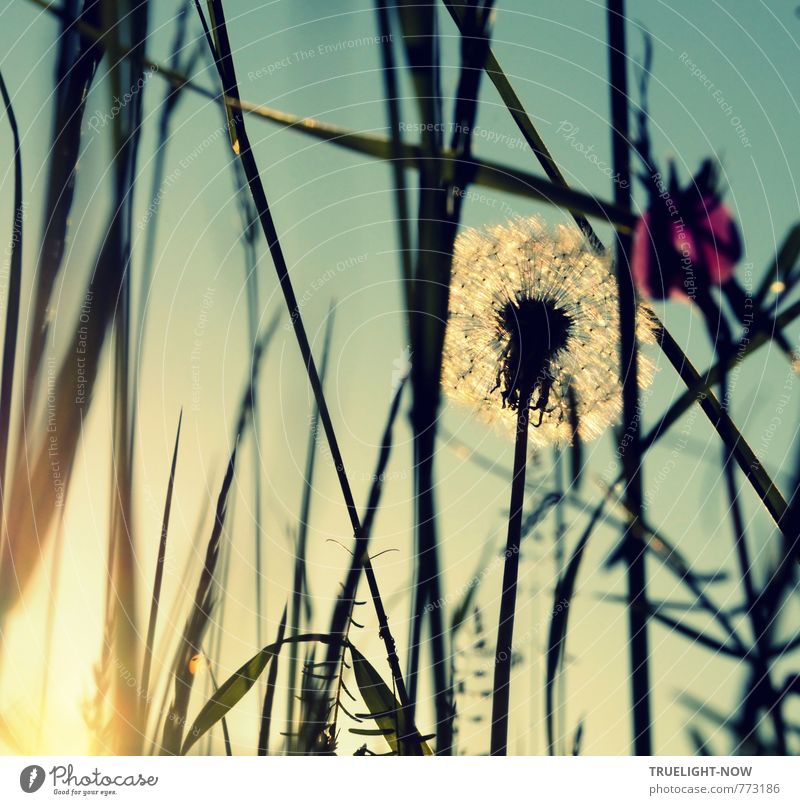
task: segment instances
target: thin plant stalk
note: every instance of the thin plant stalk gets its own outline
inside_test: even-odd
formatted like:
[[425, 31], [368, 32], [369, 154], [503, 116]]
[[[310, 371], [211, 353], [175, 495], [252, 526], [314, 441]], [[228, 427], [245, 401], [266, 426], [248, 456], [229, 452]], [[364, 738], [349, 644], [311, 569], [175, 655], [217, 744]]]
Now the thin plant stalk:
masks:
[[480, 82], [489, 44], [492, 0], [474, 0], [465, 6], [465, 32], [460, 36], [461, 68], [455, 96], [454, 127], [449, 153], [453, 155], [453, 170], [448, 172], [442, 157], [446, 149], [441, 135], [443, 115], [436, 12], [433, 5], [416, 6], [408, 1], [398, 6], [405, 47], [422, 120], [417, 255], [409, 311], [409, 331], [412, 354], [411, 381], [413, 396], [410, 418], [413, 431], [417, 568], [413, 600], [409, 682], [412, 715], [415, 702], [423, 616], [427, 615], [432, 656], [437, 754], [451, 755], [453, 740], [453, 691], [449, 671], [451, 665], [442, 610], [437, 508], [435, 497], [435, 458], [443, 343], [447, 319], [452, 255], [464, 197], [475, 173], [471, 148]]
[[499, 617], [492, 700], [492, 716], [490, 754], [494, 756], [507, 755], [510, 693], [510, 682], [513, 648], [513, 636], [519, 568], [522, 517], [527, 459], [527, 449], [529, 418], [532, 391], [527, 391], [520, 399], [518, 410], [507, 539]]
[[[272, 712], [276, 689], [276, 683], [278, 672], [278, 654], [276, 653], [272, 659], [267, 681], [262, 710], [258, 741], [258, 756], [267, 756], [269, 752], [270, 734], [272, 719]], [[284, 640], [288, 610], [285, 606], [280, 622], [276, 642], [280, 645]], [[291, 642], [290, 646], [295, 647], [297, 642]]]
[[[56, 62], [54, 100], [55, 111], [53, 119], [45, 205], [42, 216], [44, 223], [35, 274], [35, 288], [29, 328], [30, 333], [26, 351], [20, 419], [24, 428], [30, 420], [49, 332], [47, 312], [53, 290], [63, 264], [73, 200], [81, 141], [83, 118], [90, 88], [105, 47], [100, 28], [100, 4], [69, 1], [60, 5], [61, 28], [58, 39], [59, 45]], [[20, 441], [15, 454], [17, 462], [23, 462], [24, 439]], [[87, 34], [81, 29], [85, 26], [98, 34]], [[19, 480], [23, 487], [28, 482], [23, 473]]]
[[[317, 438], [319, 422], [319, 410], [315, 404], [311, 419], [307, 449], [303, 491], [298, 529], [290, 612], [289, 637], [300, 634], [304, 595], [309, 595], [306, 586], [306, 552], [311, 506], [314, 474], [317, 452]], [[290, 643], [289, 651], [287, 697], [287, 732], [292, 735], [296, 700], [296, 692], [298, 657], [298, 643]], [[320, 369], [321, 379], [324, 384], [327, 371], [334, 317], [334, 309], [332, 305], [328, 317]]]
[[[341, 592], [337, 599], [331, 619], [330, 635], [342, 637], [342, 642], [333, 642], [328, 645], [324, 666], [329, 671], [328, 678], [335, 671], [340, 678], [344, 661], [343, 646], [348, 637], [354, 608], [359, 602], [355, 600], [365, 560], [368, 556], [368, 549], [374, 520], [380, 501], [393, 442], [393, 430], [398, 414], [407, 376], [403, 376], [397, 386], [390, 408], [382, 439], [377, 462], [363, 518], [362, 530], [355, 542], [350, 566]], [[303, 719], [300, 746], [313, 746], [321, 729], [328, 727], [325, 718], [327, 714], [331, 679], [325, 678], [316, 697], [309, 698], [308, 710]], [[335, 731], [340, 692], [334, 696], [333, 718], [331, 722]]]
[[[466, 162], [473, 171], [471, 181], [479, 185], [594, 217], [623, 231], [632, 231], [636, 224], [636, 215], [611, 203], [534, 174], [509, 166], [482, 160], [472, 156]], [[381, 136], [362, 134], [318, 120], [288, 113], [236, 97], [224, 96], [207, 87], [190, 80], [186, 75], [152, 59], [144, 57], [145, 66], [163, 79], [209, 100], [221, 102], [242, 113], [336, 145], [342, 148], [379, 159], [391, 159], [391, 141]], [[400, 150], [404, 167], [411, 170], [420, 170], [422, 156], [419, 146], [401, 143]], [[444, 174], [451, 174], [456, 168], [457, 157], [448, 149], [443, 149], [441, 158]], [[102, 32], [94, 26], [79, 21], [74, 27], [89, 39], [102, 40]], [[44, 0], [29, 0], [57, 17], [63, 16], [57, 6]], [[114, 50], [109, 45], [109, 52], [116, 58], [126, 58], [129, 54], [124, 50]]]
[[[154, 269], [156, 262], [156, 245], [161, 206], [159, 195], [163, 187], [171, 121], [182, 93], [183, 85], [171, 84], [166, 91], [161, 102], [152, 166], [151, 187], [151, 214], [148, 219], [142, 251], [141, 271], [135, 339], [136, 357], [132, 381], [132, 416], [131, 435], [135, 437], [139, 403], [139, 391], [147, 321], [149, 308], [147, 304], [151, 294]], [[174, 38], [171, 46], [170, 67], [189, 75], [193, 73], [195, 64], [202, 52], [199, 47], [195, 48], [185, 60], [180, 61], [184, 52], [190, 0], [184, 0], [184, 4], [178, 12]], [[132, 443], [131, 454], [135, 450]]]
[[[310, 384], [314, 394], [350, 521], [357, 540], [362, 529], [351, 487], [325, 398], [296, 297], [255, 158], [246, 129], [242, 112], [233, 105], [229, 105], [235, 136], [232, 147], [241, 160], [263, 232], [270, 251]], [[239, 92], [221, 0], [211, 0], [210, 6], [213, 10], [214, 40], [207, 31], [207, 40], [214, 56], [226, 99], [230, 97], [238, 101]], [[408, 705], [408, 694], [402, 674], [394, 640], [369, 557], [365, 557], [364, 568], [379, 624], [379, 634], [385, 645], [388, 660], [399, 699], [404, 708]], [[200, 6], [195, 5], [205, 25]]]
[[[752, 666], [757, 689], [760, 694], [758, 704], [763, 703], [773, 724], [777, 754], [783, 755], [787, 754], [785, 721], [783, 715], [782, 698], [773, 686], [767, 645], [768, 629], [753, 576], [735, 468], [735, 458], [728, 444], [722, 443], [722, 467], [739, 573], [745, 598], [747, 614], [753, 634]], [[701, 289], [698, 294], [698, 303], [703, 311], [710, 338], [718, 356], [721, 367], [719, 395], [721, 400], [727, 400], [729, 396], [728, 374], [726, 365], [733, 354], [733, 340], [728, 323], [719, 307], [709, 293]], [[701, 277], [707, 274], [705, 267], [701, 266]], [[755, 736], [747, 735], [746, 740]]]
[[407, 185], [402, 157], [402, 138], [400, 124], [400, 112], [399, 93], [391, 30], [389, 9], [386, 0], [375, 0], [381, 43], [382, 74], [384, 81], [384, 91], [391, 134], [391, 164], [394, 187], [395, 211], [400, 252], [400, 259], [407, 312], [411, 310], [413, 289], [412, 238], [409, 224], [410, 214], [407, 196]]
[[[247, 335], [250, 345], [255, 344], [258, 336], [258, 320], [261, 307], [258, 277], [258, 216], [247, 190], [247, 181], [240, 161], [232, 154], [231, 164], [235, 186], [236, 198], [242, 225], [241, 241], [243, 249], [247, 310]], [[263, 585], [262, 514], [262, 476], [261, 457], [258, 440], [260, 407], [253, 400], [252, 409], [253, 443], [252, 458], [253, 486], [254, 490], [253, 513], [255, 613], [255, 630], [257, 646], [263, 645], [263, 623], [266, 610]], [[226, 116], [224, 105], [220, 111]]]
[[165, 502], [157, 559], [145, 647], [140, 695], [141, 695], [141, 727], [143, 732], [146, 724], [150, 701], [149, 688], [158, 611], [160, 603], [170, 517], [182, 420], [182, 411], [180, 412]]
[[14, 207], [10, 251], [10, 262], [4, 342], [0, 388], [0, 561], [2, 561], [6, 536], [6, 512], [5, 499], [7, 494], [6, 473], [12, 402], [12, 392], [14, 379], [19, 318], [19, 309], [22, 269], [22, 246], [24, 210], [22, 190], [22, 169], [21, 146], [18, 127], [13, 107], [3, 76], [0, 71], [0, 92], [12, 134], [14, 147]]
[[[677, 416], [679, 411], [687, 410], [695, 401], [699, 402], [704, 412], [722, 439], [732, 446], [737, 461], [762, 502], [790, 544], [795, 545], [799, 528], [786, 517], [787, 507], [781, 495], [743, 438], [708, 390], [710, 383], [702, 380], [677, 341], [656, 317], [659, 346], [688, 389], [683, 396], [669, 411]], [[501, 68], [490, 52], [486, 64], [486, 69], [501, 95], [512, 117], [526, 140], [530, 141], [535, 155], [560, 192], [572, 192], [563, 177], [552, 171], [553, 160], [530, 118], [518, 101], [514, 102], [510, 85]], [[744, 355], [760, 346], [783, 328], [799, 314], [797, 302], [775, 317], [775, 326], [769, 321], [764, 321], [764, 327], [749, 344], [742, 345]], [[606, 222], [613, 225], [619, 233], [631, 235], [636, 217], [630, 208], [613, 202], [604, 205], [607, 213]], [[586, 207], [572, 203], [563, 203], [551, 194], [550, 201], [571, 211], [576, 222], [589, 239], [601, 249], [602, 245], [583, 214], [596, 217], [596, 213]], [[797, 233], [792, 230], [783, 246], [775, 264], [770, 268], [770, 272], [787, 270], [800, 247], [796, 245]], [[477, 184], [483, 184], [484, 177], [480, 166], [472, 180]], [[624, 79], [624, 57], [619, 71]], [[658, 430], [654, 429], [650, 435], [658, 435]], [[334, 141], [341, 143], [340, 137]]]
[[[630, 675], [632, 702], [633, 750], [636, 755], [652, 755], [647, 597], [646, 588], [645, 547], [633, 538], [633, 531], [642, 515], [642, 490], [636, 330], [636, 295], [629, 261], [632, 239], [630, 235], [617, 232], [616, 266], [619, 291], [620, 339], [620, 365], [623, 387], [623, 427], [620, 448], [625, 487], [625, 501], [629, 517], [623, 537], [627, 562]], [[612, 131], [612, 154], [615, 174], [622, 179], [614, 184], [615, 203], [628, 210], [632, 202], [628, 96], [624, 0], [607, 0], [609, 73]]]

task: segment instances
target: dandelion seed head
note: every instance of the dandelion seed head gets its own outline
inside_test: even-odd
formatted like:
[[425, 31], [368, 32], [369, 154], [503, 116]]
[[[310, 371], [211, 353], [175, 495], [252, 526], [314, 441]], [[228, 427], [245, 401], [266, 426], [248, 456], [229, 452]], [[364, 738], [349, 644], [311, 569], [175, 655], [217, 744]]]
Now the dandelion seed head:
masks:
[[[458, 236], [454, 250], [449, 319], [444, 348], [443, 379], [445, 391], [454, 401], [470, 406], [483, 419], [515, 429], [518, 405], [530, 394], [531, 406], [529, 437], [533, 447], [570, 443], [574, 431], [573, 406], [580, 438], [587, 442], [599, 436], [621, 413], [618, 294], [610, 258], [597, 253], [577, 228], [565, 226], [550, 227], [538, 218], [515, 220], [478, 231], [468, 229]], [[645, 308], [638, 309], [637, 333], [640, 343], [654, 343], [653, 325]], [[653, 363], [641, 354], [638, 363], [640, 385], [650, 385], [653, 373]]]

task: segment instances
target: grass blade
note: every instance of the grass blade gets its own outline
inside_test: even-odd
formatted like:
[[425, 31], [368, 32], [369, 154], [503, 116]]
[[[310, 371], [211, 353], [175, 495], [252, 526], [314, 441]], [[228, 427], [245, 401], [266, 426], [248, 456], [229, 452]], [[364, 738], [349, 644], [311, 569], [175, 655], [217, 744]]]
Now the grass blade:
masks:
[[[617, 228], [621, 231], [632, 232], [636, 222], [635, 216], [614, 204], [510, 166], [474, 158], [459, 161], [451, 151], [444, 149], [440, 156], [442, 175], [451, 178], [459, 168], [468, 167], [474, 184], [567, 209], [579, 215], [592, 216]], [[262, 120], [274, 123], [361, 154], [384, 160], [393, 160], [393, 147], [391, 141], [383, 137], [355, 132], [311, 118], [306, 118], [243, 100], [236, 96], [226, 95], [222, 96], [190, 80], [183, 74], [146, 57], [145, 64], [157, 74], [177, 87], [183, 87], [207, 99], [224, 103], [233, 109]], [[407, 169], [418, 170], [421, 163], [422, 153], [418, 146], [400, 144], [402, 165]], [[79, 24], [75, 27], [84, 35], [97, 39], [101, 37], [100, 31], [91, 25]], [[29, 0], [59, 17], [59, 9], [45, 0]], [[122, 59], [128, 54], [123, 50], [114, 55]]]
[[[787, 513], [787, 505], [780, 491], [771, 479], [751, 448], [714, 395], [710, 391], [702, 394], [698, 401], [707, 417], [729, 450], [734, 456], [740, 468], [778, 527], [790, 541], [794, 542]], [[665, 353], [688, 388], [695, 388], [704, 386], [702, 378], [671, 336], [664, 328], [659, 328], [658, 338]]]
[[422, 739], [412, 722], [405, 720], [402, 707], [379, 674], [369, 662], [354, 646], [350, 645], [349, 649], [353, 662], [353, 670], [359, 690], [373, 718], [378, 724], [392, 751], [398, 754], [425, 755], [432, 755], [432, 751]]
[[605, 504], [604, 498], [593, 511], [589, 521], [577, 543], [563, 574], [556, 584], [546, 655], [545, 712], [548, 750], [550, 755], [559, 754], [560, 737], [556, 735], [554, 698], [556, 686], [566, 652], [566, 640], [568, 628], [569, 610], [574, 594], [578, 573], [589, 539], [601, 517]]
[[[223, 717], [221, 720], [221, 725], [223, 733], [223, 738], [226, 756], [230, 757], [233, 756], [231, 743], [227, 720]], [[208, 657], [204, 654], [209, 674], [214, 690], [219, 687], [210, 662]]]
[[[265, 756], [269, 755], [269, 741], [273, 706], [275, 695], [278, 670], [278, 652], [276, 651], [273, 657], [268, 676], [262, 711], [261, 723], [258, 741], [258, 756]], [[285, 606], [279, 627], [276, 644], [280, 645], [284, 642], [288, 608]], [[295, 642], [290, 644], [291, 648], [295, 650], [299, 644]]]
[[237, 445], [232, 452], [218, 498], [214, 523], [207, 547], [205, 560], [197, 588], [191, 613], [186, 623], [174, 673], [175, 681], [173, 701], [168, 712], [164, 727], [162, 752], [166, 754], [179, 754], [194, 675], [192, 659], [201, 653], [201, 645], [210, 617], [213, 604], [213, 583], [225, 521], [229, 493], [234, 474]]
[[156, 627], [166, 555], [167, 539], [178, 452], [182, 420], [182, 410], [177, 427], [174, 448], [166, 495], [153, 589], [146, 641], [142, 677], [141, 691], [143, 712], [141, 718], [142, 726], [146, 724], [150, 698], [149, 693], [149, 686]]
[[[631, 698], [632, 702], [633, 751], [637, 756], [652, 755], [650, 672], [650, 656], [648, 636], [645, 549], [632, 538], [631, 529], [636, 527], [642, 515], [642, 483], [641, 416], [639, 404], [637, 339], [636, 335], [637, 299], [630, 263], [632, 238], [630, 234], [616, 233], [616, 270], [618, 287], [620, 334], [620, 364], [623, 404], [623, 414], [619, 451], [623, 471], [626, 508], [630, 516], [623, 535], [627, 567], [629, 605], [628, 609]], [[607, 0], [607, 11], [609, 76], [613, 170], [621, 180], [614, 183], [615, 203], [629, 210], [632, 203], [632, 184], [626, 44], [626, 16], [624, 0]]]
[[336, 642], [330, 635], [323, 633], [312, 633], [285, 639], [279, 642], [268, 645], [251, 658], [220, 686], [201, 710], [187, 734], [180, 752], [184, 756], [205, 733], [234, 707], [254, 685], [269, 662], [285, 644], [294, 642], [299, 643], [317, 642], [326, 645]]
[[[293, 584], [291, 598], [291, 621], [289, 629], [290, 637], [299, 634], [301, 630], [301, 618], [304, 601], [309, 596], [306, 587], [306, 556], [308, 532], [310, 517], [319, 422], [319, 408], [315, 405], [312, 415], [307, 446], [303, 493], [301, 503], [297, 537]], [[298, 648], [297, 644], [291, 644], [289, 650], [287, 698], [287, 733], [294, 734], [294, 714], [297, 676]], [[320, 378], [324, 387], [334, 322], [334, 308], [331, 304], [328, 315], [321, 362]]]
[[[349, 633], [358, 585], [368, 557], [369, 544], [375, 515], [379, 505], [383, 487], [383, 482], [391, 453], [394, 425], [399, 412], [403, 392], [407, 379], [404, 375], [399, 382], [390, 406], [364, 515], [362, 531], [356, 538], [350, 566], [341, 593], [337, 599], [331, 619], [330, 634], [340, 637], [340, 641], [329, 644], [324, 667], [337, 673], [340, 688], [343, 671], [344, 656], [342, 647]], [[315, 697], [309, 697], [314, 709], [305, 715], [302, 733], [301, 746], [312, 747], [317, 745], [320, 732], [327, 727], [327, 718], [330, 684], [324, 683]], [[340, 691], [337, 691], [331, 723], [335, 732], [339, 708]]]
[[[63, 262], [72, 207], [81, 140], [81, 132], [88, 94], [104, 51], [101, 27], [100, 4], [68, 0], [61, 8], [62, 25], [58, 41], [59, 45], [55, 77], [55, 111], [52, 130], [42, 235], [35, 276], [35, 292], [24, 376], [24, 391], [21, 416], [24, 424], [29, 420], [37, 382], [41, 370], [48, 332], [47, 309]], [[84, 26], [90, 27], [94, 34], [88, 35], [80, 29]]]
[[[246, 129], [242, 113], [237, 108], [234, 118], [237, 132], [238, 154], [244, 168], [249, 187], [272, 258], [311, 387], [313, 391], [344, 500], [354, 533], [358, 535], [362, 529], [343, 459], [333, 426], [290, 276]], [[219, 76], [226, 98], [239, 99], [239, 90], [221, 0], [210, 0], [214, 10], [215, 36], [219, 52], [214, 54]], [[365, 567], [387, 657], [402, 702], [406, 707], [408, 700], [394, 641], [371, 564], [367, 560]]]
[[22, 167], [21, 146], [17, 122], [3, 75], [0, 70], [0, 92], [12, 134], [14, 149], [14, 197], [11, 236], [7, 304], [0, 388], [0, 562], [3, 556], [6, 538], [5, 499], [7, 494], [6, 470], [10, 432], [11, 409], [18, 335], [20, 293], [22, 273], [22, 248], [24, 213], [22, 182]]

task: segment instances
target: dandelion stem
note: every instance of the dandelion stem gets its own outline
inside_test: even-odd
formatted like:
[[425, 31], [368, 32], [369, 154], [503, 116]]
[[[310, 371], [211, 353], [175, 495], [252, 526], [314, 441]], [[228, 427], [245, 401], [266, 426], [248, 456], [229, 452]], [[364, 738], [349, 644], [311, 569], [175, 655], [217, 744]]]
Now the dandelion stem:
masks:
[[499, 617], [492, 704], [491, 756], [507, 755], [509, 704], [510, 700], [510, 677], [512, 661], [513, 633], [519, 565], [523, 501], [524, 496], [529, 418], [532, 390], [528, 390], [521, 398], [518, 410], [513, 473], [502, 591]]

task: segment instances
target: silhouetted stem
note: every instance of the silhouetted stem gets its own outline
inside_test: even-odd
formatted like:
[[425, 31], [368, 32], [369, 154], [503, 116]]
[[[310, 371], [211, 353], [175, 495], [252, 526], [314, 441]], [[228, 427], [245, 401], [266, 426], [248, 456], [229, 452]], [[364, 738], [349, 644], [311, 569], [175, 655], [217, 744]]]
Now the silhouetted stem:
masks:
[[[320, 380], [289, 273], [257, 165], [246, 130], [243, 114], [233, 104], [229, 104], [237, 140], [234, 148], [241, 161], [264, 235], [268, 245], [311, 387], [313, 391], [345, 504], [357, 543], [360, 541], [362, 529], [349, 481]], [[364, 558], [364, 568], [379, 625], [379, 633], [385, 645], [387, 657], [400, 703], [406, 708], [408, 697], [394, 642], [369, 556]], [[215, 52], [210, 42], [225, 96], [239, 102], [239, 92], [222, 4], [219, 0], [212, 0], [214, 15], [214, 28], [219, 50]]]
[[[617, 233], [616, 265], [619, 290], [620, 350], [623, 390], [623, 431], [619, 448], [625, 484], [625, 502], [630, 518], [623, 538], [628, 569], [628, 601], [630, 672], [633, 724], [633, 750], [636, 755], [652, 755], [650, 704], [649, 655], [647, 630], [648, 610], [646, 596], [645, 547], [633, 537], [641, 515], [642, 503], [640, 424], [636, 331], [636, 297], [629, 261], [631, 238], [629, 234]], [[615, 203], [628, 210], [631, 205], [631, 174], [624, 0], [608, 0], [608, 42], [613, 162], [615, 173], [623, 180], [615, 183]]]
[[[747, 607], [747, 613], [753, 634], [752, 665], [755, 678], [754, 704], [764, 706], [773, 724], [776, 750], [779, 755], [785, 755], [787, 751], [785, 735], [786, 730], [782, 707], [782, 699], [772, 684], [769, 656], [768, 633], [769, 626], [764, 616], [752, 572], [752, 565], [747, 544], [744, 517], [742, 511], [735, 471], [735, 456], [729, 445], [723, 441], [722, 458], [723, 471], [740, 577]], [[721, 367], [719, 395], [723, 405], [727, 407], [729, 398], [728, 363], [736, 360], [730, 328], [721, 310], [707, 289], [700, 288], [696, 300], [704, 315], [712, 346], [715, 350]], [[700, 276], [708, 276], [708, 270], [706, 266], [701, 266]], [[757, 736], [747, 734], [743, 740], [751, 740]], [[758, 723], [756, 718], [752, 726], [754, 732]]]
[[528, 392], [520, 402], [518, 413], [510, 507], [496, 651], [492, 706], [491, 755], [507, 755], [510, 679], [513, 648], [513, 632], [516, 604], [523, 505], [527, 456], [527, 446], [531, 392]]

